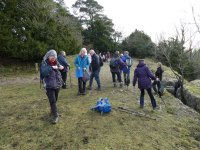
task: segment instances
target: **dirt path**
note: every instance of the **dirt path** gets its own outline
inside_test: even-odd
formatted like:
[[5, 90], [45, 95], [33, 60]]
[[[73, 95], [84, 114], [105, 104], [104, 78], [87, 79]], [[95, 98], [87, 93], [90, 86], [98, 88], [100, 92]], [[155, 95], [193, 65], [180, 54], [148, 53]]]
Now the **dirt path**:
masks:
[[0, 86], [6, 85], [19, 84], [28, 84], [35, 83], [39, 83], [39, 76], [35, 74], [36, 75], [27, 76], [13, 77], [0, 77]]

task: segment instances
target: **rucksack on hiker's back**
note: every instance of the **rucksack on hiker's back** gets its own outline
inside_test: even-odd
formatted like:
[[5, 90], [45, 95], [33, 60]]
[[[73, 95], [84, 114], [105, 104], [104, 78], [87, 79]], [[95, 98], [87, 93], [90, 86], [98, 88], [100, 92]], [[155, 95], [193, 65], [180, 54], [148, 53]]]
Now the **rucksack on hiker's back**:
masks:
[[113, 69], [118, 67], [118, 63], [117, 59], [113, 58], [112, 58], [110, 62], [110, 68]]
[[126, 64], [129, 68], [130, 67], [133, 65], [133, 59], [131, 58], [127, 58], [126, 60]]
[[110, 103], [107, 97], [104, 99], [102, 98], [98, 99], [97, 104], [96, 102], [96, 106], [92, 107], [91, 109], [101, 113], [101, 114], [106, 113], [107, 113], [111, 112], [112, 108]]

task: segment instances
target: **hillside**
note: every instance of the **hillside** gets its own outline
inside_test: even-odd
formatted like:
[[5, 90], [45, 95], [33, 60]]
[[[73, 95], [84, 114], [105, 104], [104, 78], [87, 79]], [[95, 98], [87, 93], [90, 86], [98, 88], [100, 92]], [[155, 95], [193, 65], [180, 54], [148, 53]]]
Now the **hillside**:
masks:
[[[112, 149], [127, 150], [132, 149], [137, 150], [146, 149], [150, 150], [159, 149], [163, 150], [178, 149], [194, 149], [198, 150], [200, 147], [200, 114], [187, 106], [183, 105], [180, 101], [167, 92], [163, 96], [166, 106], [162, 102], [157, 96], [155, 96], [160, 109], [153, 111], [148, 96], [145, 97], [145, 106], [143, 110], [138, 108], [139, 93], [138, 89], [133, 90], [131, 85], [128, 89], [126, 87], [120, 88], [113, 88], [108, 64], [105, 63], [101, 71], [102, 91], [99, 92], [94, 90], [90, 92], [85, 96], [77, 96], [77, 82], [74, 76], [74, 68], [72, 67], [72, 86], [65, 90], [61, 90], [58, 102], [58, 108], [61, 115], [58, 125], [52, 125], [49, 121], [49, 104], [45, 93], [39, 87], [38, 75], [34, 74], [18, 76], [17, 81], [15, 77], [1, 77], [0, 88], [1, 97], [0, 102], [0, 149], [6, 150], [19, 149], [49, 149], [84, 150], [88, 149], [95, 150], [108, 150]], [[90, 106], [94, 106], [99, 97], [108, 97], [113, 107], [121, 106], [130, 108], [157, 118], [156, 120], [149, 119], [114, 110], [110, 114], [101, 116], [101, 115], [90, 110]], [[155, 70], [156, 65], [152, 60], [145, 61], [151, 69]], [[173, 75], [166, 66], [164, 76], [173, 78]], [[138, 62], [134, 62], [132, 69], [132, 74], [135, 67]], [[71, 65], [74, 58], [70, 57]]]

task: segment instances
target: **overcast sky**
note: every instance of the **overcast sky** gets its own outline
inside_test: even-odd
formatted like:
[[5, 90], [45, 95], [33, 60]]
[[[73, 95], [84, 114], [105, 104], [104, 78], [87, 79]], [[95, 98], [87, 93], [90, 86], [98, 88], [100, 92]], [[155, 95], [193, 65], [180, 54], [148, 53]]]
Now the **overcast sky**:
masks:
[[[180, 27], [180, 21], [188, 23], [192, 22], [192, 5], [195, 9], [196, 13], [200, 15], [200, 0], [95, 0], [104, 7], [104, 14], [108, 16], [112, 20], [115, 25], [115, 29], [122, 32], [124, 37], [127, 36], [135, 30], [135, 29], [142, 30], [151, 37], [153, 41], [156, 41], [158, 36], [162, 33], [166, 38], [175, 34], [175, 26]], [[66, 6], [70, 8], [74, 4], [76, 0], [65, 0]]]

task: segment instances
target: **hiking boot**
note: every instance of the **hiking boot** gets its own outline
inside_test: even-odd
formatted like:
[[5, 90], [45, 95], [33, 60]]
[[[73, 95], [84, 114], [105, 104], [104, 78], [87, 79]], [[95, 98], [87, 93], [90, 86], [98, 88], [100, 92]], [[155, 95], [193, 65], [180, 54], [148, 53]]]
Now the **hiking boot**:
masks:
[[82, 95], [86, 95], [86, 92], [83, 92]]
[[59, 120], [59, 116], [54, 116], [52, 120], [52, 124], [57, 124]]

